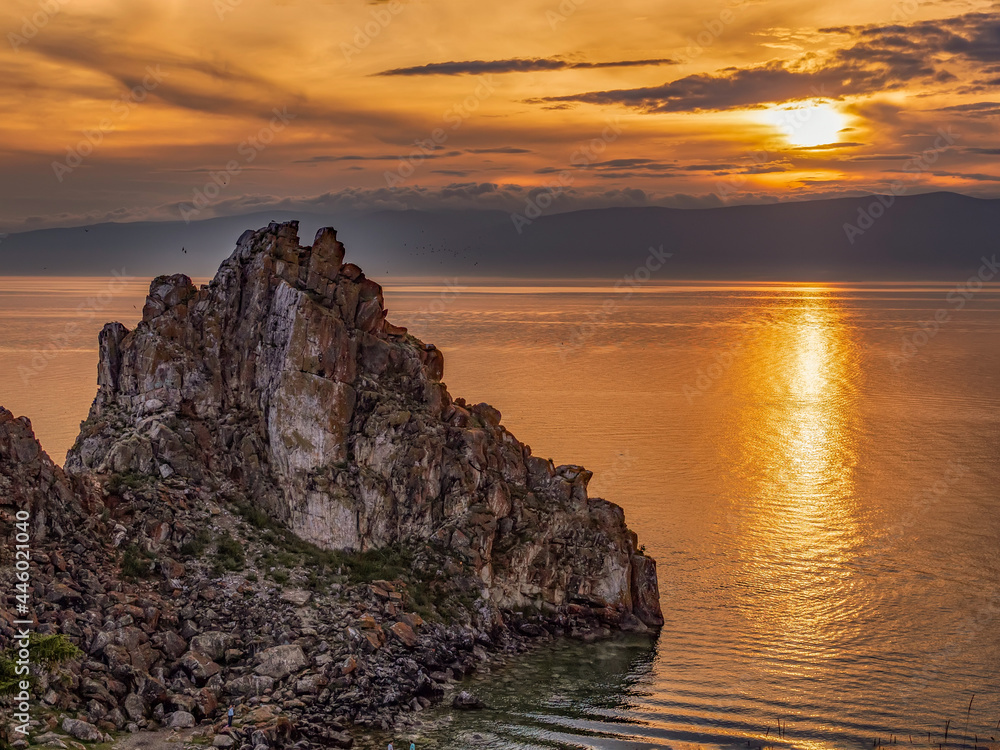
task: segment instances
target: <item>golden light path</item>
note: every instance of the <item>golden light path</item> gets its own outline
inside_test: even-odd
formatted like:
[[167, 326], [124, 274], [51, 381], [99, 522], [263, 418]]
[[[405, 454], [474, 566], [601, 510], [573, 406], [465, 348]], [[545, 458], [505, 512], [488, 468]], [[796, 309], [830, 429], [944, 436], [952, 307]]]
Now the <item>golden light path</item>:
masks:
[[[758, 309], [758, 331], [744, 351], [742, 394], [737, 401], [746, 404], [737, 420], [742, 465], [733, 469], [749, 478], [750, 498], [733, 498], [733, 512], [737, 518], [735, 541], [742, 559], [742, 584], [772, 604], [745, 618], [748, 642], [757, 645], [760, 657], [779, 673], [800, 676], [822, 673], [825, 658], [836, 658], [837, 644], [851, 630], [852, 612], [836, 608], [836, 592], [849, 585], [851, 550], [860, 534], [854, 495], [854, 471], [857, 459], [854, 435], [856, 366], [853, 345], [832, 292], [821, 287], [805, 287], [787, 294]], [[769, 622], [761, 621], [759, 612], [764, 611]]]

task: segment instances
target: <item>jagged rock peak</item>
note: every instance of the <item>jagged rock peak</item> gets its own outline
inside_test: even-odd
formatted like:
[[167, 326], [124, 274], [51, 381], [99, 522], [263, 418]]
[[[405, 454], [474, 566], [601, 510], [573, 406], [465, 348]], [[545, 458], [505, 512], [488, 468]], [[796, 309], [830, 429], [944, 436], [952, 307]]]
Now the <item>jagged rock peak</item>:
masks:
[[362, 550], [394, 544], [431, 544], [447, 552], [478, 577], [485, 597], [498, 607], [538, 606], [552, 613], [578, 606], [601, 612], [612, 621], [661, 624], [654, 560], [639, 552], [619, 506], [587, 495], [588, 471], [539, 459], [503, 427], [499, 410], [451, 397], [442, 381], [442, 353], [387, 322], [381, 287], [345, 258], [334, 229], [320, 229], [311, 247], [299, 246], [297, 221], [245, 232], [210, 284], [199, 289], [183, 274], [154, 278], [141, 320], [133, 332], [114, 322], [101, 331], [98, 396], [66, 463], [70, 472], [131, 472], [181, 478], [249, 498], [304, 539], [328, 548]]

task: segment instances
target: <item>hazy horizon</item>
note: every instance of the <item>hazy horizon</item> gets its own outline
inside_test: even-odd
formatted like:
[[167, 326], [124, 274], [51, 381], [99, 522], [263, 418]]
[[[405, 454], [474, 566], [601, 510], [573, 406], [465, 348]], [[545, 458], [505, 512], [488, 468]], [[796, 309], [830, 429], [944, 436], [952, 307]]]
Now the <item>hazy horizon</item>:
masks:
[[96, 0], [44, 4], [21, 0], [0, 9], [3, 133], [0, 226], [17, 227], [130, 219], [190, 220], [262, 210], [495, 209], [527, 216], [532, 210], [649, 205], [693, 207], [871, 194], [911, 195], [939, 189], [996, 198], [1000, 176], [995, 164], [1000, 12], [992, 2], [969, 0], [960, 3], [852, 0], [832, 6], [794, 0], [777, 5], [756, 0], [681, 0], [666, 7], [650, 0], [620, 6], [571, 0], [519, 0], [500, 13], [453, 0], [429, 6], [415, 0], [332, 3], [324, 2]]

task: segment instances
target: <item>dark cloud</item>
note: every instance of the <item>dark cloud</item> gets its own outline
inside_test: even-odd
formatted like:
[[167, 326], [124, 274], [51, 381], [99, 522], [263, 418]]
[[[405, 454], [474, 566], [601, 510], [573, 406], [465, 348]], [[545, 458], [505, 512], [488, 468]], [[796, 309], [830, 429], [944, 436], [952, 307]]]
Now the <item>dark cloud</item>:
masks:
[[632, 167], [645, 168], [658, 164], [653, 159], [645, 158], [622, 158], [599, 162], [595, 162], [592, 166], [597, 167], [632, 168]]
[[[393, 161], [409, 159], [411, 155], [407, 154], [383, 154], [379, 155], [319, 155], [293, 161], [292, 163], [304, 163], [308, 164], [342, 162], [347, 161]], [[420, 153], [422, 159], [434, 159], [460, 156], [463, 152], [455, 150], [441, 153], [435, 152], [428, 153], [421, 149]]]
[[710, 171], [712, 172], [729, 170], [734, 168], [734, 165], [728, 164], [693, 164], [682, 167], [683, 171]]
[[379, 76], [473, 75], [477, 74], [531, 72], [576, 69], [617, 68], [670, 65], [677, 64], [675, 60], [664, 58], [599, 62], [587, 62], [571, 61], [558, 58], [512, 58], [503, 60], [493, 60], [455, 61], [392, 69], [375, 74]]
[[942, 84], [957, 80], [957, 76], [942, 66], [945, 62], [969, 65], [978, 65], [1000, 59], [1000, 13], [972, 13], [952, 18], [901, 25], [826, 28], [819, 31], [828, 34], [848, 34], [856, 40], [852, 45], [824, 56], [811, 53], [790, 61], [773, 61], [754, 67], [724, 69], [712, 74], [692, 75], [657, 86], [589, 92], [533, 100], [539, 103], [558, 103], [577, 102], [604, 105], [620, 105], [652, 113], [720, 110], [761, 107], [770, 104], [816, 98], [837, 98], [896, 90], [920, 81], [932, 84]]
[[1000, 182], [1000, 175], [992, 175], [981, 173], [964, 173], [945, 171], [934, 171], [930, 174], [937, 176], [955, 177], [969, 180], [987, 182]]
[[520, 148], [507, 146], [507, 147], [484, 148], [474, 149], [467, 149], [466, 152], [473, 154], [517, 154], [532, 153], [531, 149]]
[[692, 75], [660, 86], [592, 92], [544, 99], [548, 102], [578, 102], [607, 105], [618, 104], [648, 112], [674, 112], [758, 108], [770, 103], [786, 102], [818, 97], [836, 97], [901, 87], [908, 77], [900, 75], [891, 78], [883, 71], [858, 69], [850, 70], [843, 66], [814, 70], [796, 70], [781, 62], [773, 62], [759, 67], [742, 69], [729, 68], [716, 75]]
[[[346, 155], [319, 155], [293, 161], [293, 163], [304, 163], [308, 164], [331, 163], [350, 161], [393, 161], [411, 158], [411, 154], [380, 154], [370, 155], [348, 154]], [[424, 149], [420, 149], [420, 153], [423, 159], [431, 159], [448, 158], [460, 156], [464, 153], [473, 154], [513, 154], [532, 153], [529, 149], [506, 147], [471, 149], [444, 151], [442, 147], [438, 147], [429, 153]]]
[[953, 113], [967, 117], [978, 118], [990, 117], [1000, 115], [1000, 102], [984, 101], [951, 106], [940, 108], [934, 111]]

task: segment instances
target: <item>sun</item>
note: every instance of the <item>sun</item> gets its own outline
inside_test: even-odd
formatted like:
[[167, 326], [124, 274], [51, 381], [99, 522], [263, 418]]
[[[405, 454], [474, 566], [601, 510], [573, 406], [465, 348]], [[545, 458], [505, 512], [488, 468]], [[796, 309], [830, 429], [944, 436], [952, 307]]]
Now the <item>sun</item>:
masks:
[[768, 109], [762, 112], [766, 123], [779, 129], [790, 145], [802, 147], [813, 147], [821, 145], [838, 143], [841, 139], [840, 133], [848, 124], [847, 117], [836, 109], [833, 105], [825, 102], [807, 102], [795, 105]]

